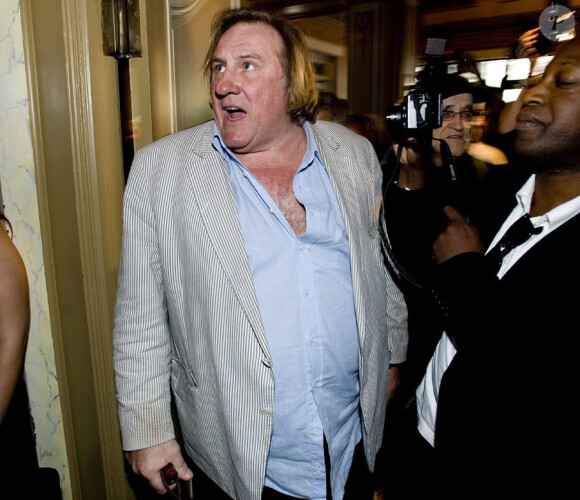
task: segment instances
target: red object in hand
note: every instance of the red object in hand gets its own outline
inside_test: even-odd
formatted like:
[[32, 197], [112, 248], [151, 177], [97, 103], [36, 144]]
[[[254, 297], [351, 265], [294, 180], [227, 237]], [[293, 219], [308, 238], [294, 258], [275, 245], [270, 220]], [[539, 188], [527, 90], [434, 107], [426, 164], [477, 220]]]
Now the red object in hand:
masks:
[[178, 482], [178, 476], [177, 472], [171, 463], [170, 463], [161, 469], [161, 472], [165, 481], [167, 485], [172, 485]]

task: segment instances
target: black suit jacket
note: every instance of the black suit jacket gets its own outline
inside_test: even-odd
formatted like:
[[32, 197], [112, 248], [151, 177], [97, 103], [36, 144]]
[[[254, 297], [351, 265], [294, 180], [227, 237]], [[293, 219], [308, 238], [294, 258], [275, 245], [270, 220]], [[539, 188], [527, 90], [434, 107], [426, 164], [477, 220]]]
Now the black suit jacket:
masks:
[[548, 492], [550, 498], [560, 498], [556, 491], [576, 490], [576, 459], [569, 459], [578, 452], [575, 407], [578, 377], [579, 335], [577, 316], [580, 310], [580, 214], [535, 244], [499, 281], [481, 254], [464, 254], [451, 259], [438, 268], [438, 281], [444, 306], [446, 330], [458, 351], [442, 380], [438, 403], [435, 450], [439, 456], [440, 476], [447, 491], [457, 497], [473, 498], [500, 492], [535, 498]]
[[390, 151], [383, 166], [384, 176], [384, 207], [388, 238], [399, 266], [397, 279], [406, 299], [409, 312], [409, 342], [406, 361], [402, 369], [402, 382], [395, 395], [395, 404], [399, 399], [402, 405], [406, 405], [424, 376], [427, 365], [444, 330], [437, 304], [433, 300], [431, 290], [433, 286], [433, 274], [437, 267], [433, 259], [433, 243], [447, 220], [443, 213], [443, 206], [459, 201], [455, 206], [468, 212], [471, 224], [477, 228], [484, 246], [490, 243], [498, 229], [515, 205], [514, 194], [530, 176], [529, 167], [522, 165], [489, 165], [484, 176], [473, 164], [467, 155], [455, 158], [456, 170], [463, 195], [461, 200], [457, 200], [458, 193], [450, 184], [448, 171], [430, 164], [426, 168], [427, 180], [425, 189], [405, 190], [388, 180], [396, 176], [396, 156]]

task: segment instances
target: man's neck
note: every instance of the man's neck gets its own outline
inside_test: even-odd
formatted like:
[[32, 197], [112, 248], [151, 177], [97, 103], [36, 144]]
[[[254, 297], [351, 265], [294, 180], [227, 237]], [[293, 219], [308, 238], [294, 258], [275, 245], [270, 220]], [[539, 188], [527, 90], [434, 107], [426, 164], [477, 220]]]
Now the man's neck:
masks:
[[580, 169], [575, 170], [562, 170], [557, 172], [541, 171], [536, 174], [534, 194], [530, 210], [530, 216], [536, 216], [543, 215], [554, 208], [580, 195]]
[[292, 124], [292, 126], [287, 128], [285, 132], [280, 134], [280, 140], [266, 149], [245, 153], [235, 153], [238, 157], [249, 170], [265, 168], [270, 168], [283, 165], [287, 168], [298, 168], [306, 151], [307, 143], [306, 135], [301, 125], [297, 124]]

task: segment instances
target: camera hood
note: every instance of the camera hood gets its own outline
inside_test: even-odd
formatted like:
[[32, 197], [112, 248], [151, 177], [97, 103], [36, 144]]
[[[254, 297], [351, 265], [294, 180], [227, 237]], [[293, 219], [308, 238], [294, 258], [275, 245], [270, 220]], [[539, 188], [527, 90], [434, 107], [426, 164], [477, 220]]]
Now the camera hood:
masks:
[[443, 99], [460, 94], [467, 93], [472, 95], [474, 103], [487, 101], [490, 97], [489, 91], [483, 87], [472, 85], [466, 78], [454, 73], [449, 74], [427, 75], [419, 75], [418, 80], [418, 87], [424, 91], [432, 95], [441, 94]]

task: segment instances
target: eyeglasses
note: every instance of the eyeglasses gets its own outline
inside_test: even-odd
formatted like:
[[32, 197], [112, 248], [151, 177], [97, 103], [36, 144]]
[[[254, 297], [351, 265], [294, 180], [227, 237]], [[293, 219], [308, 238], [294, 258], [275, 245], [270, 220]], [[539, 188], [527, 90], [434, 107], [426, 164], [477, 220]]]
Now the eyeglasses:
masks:
[[465, 110], [456, 112], [451, 110], [442, 110], [442, 121], [452, 121], [458, 113], [460, 116], [461, 120], [465, 121], [469, 121], [473, 118], [474, 114], [473, 110]]

